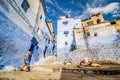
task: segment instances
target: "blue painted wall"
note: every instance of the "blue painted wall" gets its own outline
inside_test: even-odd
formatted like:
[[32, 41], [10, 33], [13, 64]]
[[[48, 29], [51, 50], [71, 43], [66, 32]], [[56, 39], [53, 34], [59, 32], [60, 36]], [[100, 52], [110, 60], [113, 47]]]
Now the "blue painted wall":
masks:
[[14, 66], [19, 67], [24, 64], [24, 54], [27, 52], [31, 45], [31, 39], [33, 38], [21, 29], [13, 22], [1, 11], [0, 12], [0, 69], [4, 68], [5, 66], [10, 65]]

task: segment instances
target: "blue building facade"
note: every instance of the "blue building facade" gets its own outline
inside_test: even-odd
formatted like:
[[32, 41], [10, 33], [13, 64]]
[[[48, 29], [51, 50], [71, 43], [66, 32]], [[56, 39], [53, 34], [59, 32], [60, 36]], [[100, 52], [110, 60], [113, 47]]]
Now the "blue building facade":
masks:
[[[31, 47], [32, 51], [30, 59], [30, 64], [33, 64], [40, 60], [44, 58], [44, 52], [46, 44], [47, 44], [49, 43], [45, 43], [46, 41], [45, 35], [42, 33], [46, 33], [44, 29], [44, 28], [48, 27], [45, 24], [45, 15], [43, 7], [43, 0], [36, 0], [36, 2], [28, 2], [28, 0], [15, 0], [17, 1], [11, 0], [1, 0], [0, 3], [0, 70], [5, 68], [7, 66], [12, 66], [18, 68], [24, 65], [24, 56], [28, 51]], [[47, 50], [48, 51], [50, 51], [52, 47], [52, 43], [51, 45], [50, 43]], [[49, 36], [50, 42], [51, 40], [50, 36], [51, 36], [49, 32], [47, 32], [47, 35]], [[49, 53], [47, 52], [46, 55], [48, 56]], [[31, 7], [35, 6], [35, 9]], [[42, 16], [42, 18], [38, 18], [41, 16]], [[34, 12], [35, 10], [35, 14]], [[36, 11], [37, 10], [39, 11]]]

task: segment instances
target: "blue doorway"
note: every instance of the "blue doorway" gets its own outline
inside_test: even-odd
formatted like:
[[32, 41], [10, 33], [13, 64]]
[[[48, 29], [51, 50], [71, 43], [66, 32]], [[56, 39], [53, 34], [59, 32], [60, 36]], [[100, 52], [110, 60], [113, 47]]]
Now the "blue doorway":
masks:
[[33, 63], [39, 60], [38, 53], [38, 42], [34, 36], [31, 40], [31, 47], [30, 47], [32, 50], [30, 60], [31, 63]]

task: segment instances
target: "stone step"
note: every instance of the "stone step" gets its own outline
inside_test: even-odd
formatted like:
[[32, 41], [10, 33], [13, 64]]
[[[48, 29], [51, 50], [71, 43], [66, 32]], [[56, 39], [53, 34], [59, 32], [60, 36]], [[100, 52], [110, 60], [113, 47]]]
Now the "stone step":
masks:
[[120, 74], [120, 67], [82, 67], [80, 68], [75, 68], [71, 69], [63, 68], [62, 71], [64, 73], [80, 73], [87, 74], [91, 73], [98, 74], [104, 74], [108, 75], [115, 74]]
[[47, 66], [33, 66], [32, 65], [31, 70], [36, 71], [43, 71], [52, 72], [61, 71], [61, 69], [59, 68], [55, 68]]

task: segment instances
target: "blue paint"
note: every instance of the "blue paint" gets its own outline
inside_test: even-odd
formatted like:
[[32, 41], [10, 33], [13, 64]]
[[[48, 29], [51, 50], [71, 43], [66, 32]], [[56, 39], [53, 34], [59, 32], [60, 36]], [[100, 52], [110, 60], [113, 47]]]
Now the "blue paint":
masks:
[[38, 42], [34, 36], [31, 41], [35, 47], [38, 43]]
[[30, 62], [33, 63], [37, 61], [36, 59], [38, 59], [37, 52], [38, 54], [38, 45], [37, 47], [38, 42], [34, 36], [31, 40], [31, 47], [30, 47], [32, 50], [30, 58]]
[[[8, 19], [6, 15], [1, 11], [0, 12], [0, 17], [5, 17], [3, 18]], [[0, 21], [2, 20], [1, 18]]]
[[10, 19], [1, 11], [0, 12], [0, 56], [1, 54], [0, 59], [0, 69], [3, 69], [5, 66], [10, 65], [17, 67], [19, 67], [24, 64], [24, 54], [26, 54], [27, 50], [30, 48], [31, 44], [31, 38], [33, 38], [29, 35], [18, 26]]
[[5, 0], [0, 0], [0, 4], [3, 8], [5, 10], [8, 12], [9, 12], [9, 8], [8, 4], [5, 3]]

